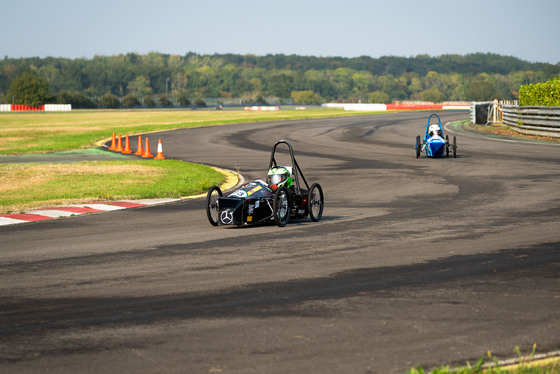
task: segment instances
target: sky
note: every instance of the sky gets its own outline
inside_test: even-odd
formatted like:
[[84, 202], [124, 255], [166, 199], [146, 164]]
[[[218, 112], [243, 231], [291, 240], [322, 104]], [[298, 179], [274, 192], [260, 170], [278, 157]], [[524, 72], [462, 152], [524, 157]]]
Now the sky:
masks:
[[285, 0], [281, 1], [259, 0], [135, 0], [0, 0], [0, 9], [3, 37], [0, 46], [0, 58], [41, 57], [88, 58], [133, 53], [144, 54], [155, 52], [174, 55], [227, 53], [262, 56], [272, 54], [328, 57], [389, 56], [412, 57], [422, 54], [434, 57], [449, 54], [491, 53], [515, 57], [529, 62], [560, 63], [560, 0], [477, 0], [465, 1], [443, 0], [396, 0], [391, 1], [361, 0]]

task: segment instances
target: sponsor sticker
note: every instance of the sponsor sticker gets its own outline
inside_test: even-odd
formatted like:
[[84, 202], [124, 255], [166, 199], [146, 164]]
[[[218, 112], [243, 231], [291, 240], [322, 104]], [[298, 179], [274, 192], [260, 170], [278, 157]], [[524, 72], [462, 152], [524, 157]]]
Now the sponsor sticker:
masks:
[[232, 224], [233, 220], [233, 213], [229, 210], [225, 211], [224, 210], [221, 214], [220, 219], [222, 223], [228, 225], [228, 224]]
[[231, 194], [230, 197], [237, 197], [244, 198], [248, 196], [247, 192], [243, 190], [238, 190]]

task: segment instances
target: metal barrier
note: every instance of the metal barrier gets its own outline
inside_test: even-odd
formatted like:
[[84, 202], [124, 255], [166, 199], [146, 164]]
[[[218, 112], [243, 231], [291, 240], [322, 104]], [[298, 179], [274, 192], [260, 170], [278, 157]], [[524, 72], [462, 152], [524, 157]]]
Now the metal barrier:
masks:
[[525, 106], [511, 105], [502, 105], [502, 122], [510, 126], [514, 130], [520, 133], [531, 135], [554, 137], [560, 137], [560, 107]]
[[503, 123], [509, 125], [511, 129], [520, 133], [530, 135], [553, 137], [560, 137], [560, 107], [528, 106], [519, 106], [517, 102], [506, 101], [502, 102], [495, 100], [492, 102], [471, 102], [471, 123], [481, 125], [487, 125], [493, 123]]

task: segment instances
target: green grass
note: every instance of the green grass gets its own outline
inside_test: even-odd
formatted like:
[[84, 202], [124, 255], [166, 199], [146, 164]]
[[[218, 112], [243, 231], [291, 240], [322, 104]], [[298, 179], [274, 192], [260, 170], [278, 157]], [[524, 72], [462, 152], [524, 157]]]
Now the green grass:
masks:
[[306, 110], [286, 110], [262, 112], [258, 111], [229, 110], [225, 111], [155, 110], [75, 110], [71, 112], [0, 112], [0, 155], [10, 155], [55, 152], [93, 147], [97, 141], [110, 138], [113, 132], [131, 135], [164, 130], [194, 127], [223, 125], [237, 123], [288, 120], [356, 115], [363, 115], [363, 112], [353, 113], [338, 109], [310, 109]]
[[[211, 185], [224, 183], [225, 177], [209, 167], [168, 160], [86, 162], [80, 163], [50, 163], [47, 156], [43, 164], [0, 164], [0, 211], [4, 213], [48, 206], [52, 207], [70, 203], [85, 202], [103, 199], [136, 199], [189, 196], [205, 192]], [[99, 141], [110, 139], [113, 133], [131, 135], [174, 129], [242, 123], [356, 115], [365, 113], [350, 113], [340, 109], [311, 109], [307, 110], [255, 111], [233, 110], [74, 110], [70, 112], [0, 112], [0, 155], [18, 155], [23, 158], [38, 154], [83, 150], [92, 151]]]
[[211, 185], [224, 183], [224, 175], [210, 167], [171, 160], [139, 160], [137, 161], [88, 161], [66, 164], [52, 163], [0, 164], [0, 211], [4, 213], [21, 211], [21, 210], [101, 200], [162, 198], [190, 196], [206, 192]]
[[469, 364], [463, 367], [455, 368], [448, 366], [443, 366], [430, 371], [426, 371], [421, 367], [410, 369], [407, 374], [479, 374], [477, 373], [489, 374], [560, 374], [560, 358], [556, 357], [542, 360], [534, 360], [534, 356], [537, 345], [534, 344], [531, 353], [526, 357], [522, 356], [519, 346], [516, 346], [515, 351], [518, 356], [518, 362], [513, 365], [501, 365], [499, 361], [488, 352], [489, 363], [485, 362], [484, 356], [473, 367]]

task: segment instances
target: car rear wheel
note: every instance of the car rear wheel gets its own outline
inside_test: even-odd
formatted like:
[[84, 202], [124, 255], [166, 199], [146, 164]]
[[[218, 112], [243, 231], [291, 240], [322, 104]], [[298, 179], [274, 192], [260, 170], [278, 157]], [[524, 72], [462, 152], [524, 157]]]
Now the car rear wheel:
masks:
[[273, 217], [276, 224], [280, 227], [284, 227], [288, 222], [290, 217], [291, 209], [291, 199], [288, 191], [285, 187], [281, 187], [276, 190], [274, 195], [273, 208]]
[[311, 187], [308, 194], [308, 206], [309, 216], [312, 221], [315, 222], [319, 221], [322, 216], [324, 205], [323, 193], [322, 188], [318, 183], [314, 183]]
[[456, 158], [456, 155], [457, 151], [456, 153], [457, 147], [456, 140], [456, 136], [453, 136], [453, 158]]
[[214, 185], [209, 190], [207, 194], [206, 205], [206, 210], [208, 219], [210, 223], [214, 226], [218, 226], [218, 221], [220, 212], [219, 211], [219, 198], [223, 196], [222, 192], [219, 187]]
[[449, 149], [450, 145], [449, 141], [449, 137], [450, 136], [446, 135], [446, 145], [445, 154], [447, 158], [449, 155]]
[[419, 134], [416, 138], [416, 147], [415, 145], [416, 151], [416, 157], [417, 159], [420, 155], [421, 149], [420, 137]]

